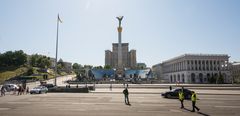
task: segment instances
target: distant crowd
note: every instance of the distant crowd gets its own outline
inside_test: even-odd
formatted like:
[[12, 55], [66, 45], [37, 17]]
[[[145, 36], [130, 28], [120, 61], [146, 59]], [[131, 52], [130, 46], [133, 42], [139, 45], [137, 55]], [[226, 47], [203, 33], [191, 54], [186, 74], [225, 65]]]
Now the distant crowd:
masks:
[[24, 86], [20, 84], [17, 85], [13, 84], [4, 84], [6, 85], [2, 85], [1, 90], [1, 96], [5, 96], [7, 92], [8, 93], [11, 95], [18, 95], [29, 94], [29, 87]]

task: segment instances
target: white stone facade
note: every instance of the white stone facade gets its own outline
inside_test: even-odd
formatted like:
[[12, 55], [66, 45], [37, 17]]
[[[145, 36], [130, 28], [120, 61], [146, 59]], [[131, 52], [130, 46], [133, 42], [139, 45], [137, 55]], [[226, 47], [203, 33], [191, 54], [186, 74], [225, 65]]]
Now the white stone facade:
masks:
[[231, 63], [230, 68], [230, 72], [233, 79], [233, 82], [236, 83], [240, 83], [240, 62], [233, 62], [235, 63]]
[[178, 82], [183, 83], [209, 83], [209, 79], [214, 76], [219, 78], [219, 75], [223, 75], [224, 83], [231, 83], [232, 81], [230, 75], [230, 73], [228, 67], [228, 61], [229, 57], [228, 55], [212, 54], [186, 54], [179, 56], [169, 60], [163, 62], [163, 63], [157, 65], [160, 65], [162, 69], [161, 73], [162, 77], [161, 79], [166, 81], [170, 83], [174, 83]]

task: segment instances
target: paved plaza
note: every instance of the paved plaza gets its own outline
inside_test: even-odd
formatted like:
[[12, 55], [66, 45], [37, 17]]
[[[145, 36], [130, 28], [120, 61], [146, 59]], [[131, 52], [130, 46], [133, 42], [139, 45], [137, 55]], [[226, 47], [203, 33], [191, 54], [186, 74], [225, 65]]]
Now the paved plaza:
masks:
[[[130, 100], [131, 106], [125, 105], [123, 99], [123, 95], [120, 91], [120, 87], [119, 89], [113, 90], [118, 92], [112, 92], [106, 89], [99, 90], [95, 92], [87, 93], [53, 93], [30, 95], [14, 96], [16, 95], [7, 95], [3, 97], [0, 97], [0, 115], [3, 116], [201, 116], [201, 115], [205, 116], [209, 115], [214, 116], [239, 116], [240, 102], [240, 95], [227, 94], [229, 92], [226, 92], [230, 90], [222, 90], [222, 92], [226, 94], [222, 94], [218, 95], [214, 94], [199, 94], [197, 98], [201, 99], [197, 101], [197, 105], [200, 109], [200, 112], [190, 112], [191, 108], [191, 101], [186, 100], [185, 105], [186, 109], [180, 109], [180, 102], [176, 99], [168, 99], [162, 98], [160, 94], [153, 93], [143, 94], [143, 92], [133, 92], [136, 90], [129, 88], [130, 96]], [[205, 92], [200, 90], [198, 91], [203, 93]]]

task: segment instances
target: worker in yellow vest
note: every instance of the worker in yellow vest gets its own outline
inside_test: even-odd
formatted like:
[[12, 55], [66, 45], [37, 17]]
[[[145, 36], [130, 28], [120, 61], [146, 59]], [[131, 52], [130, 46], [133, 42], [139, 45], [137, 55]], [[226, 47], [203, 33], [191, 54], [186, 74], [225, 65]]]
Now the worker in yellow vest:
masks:
[[179, 99], [181, 103], [181, 109], [184, 108], [183, 101], [184, 103], [184, 94], [183, 89], [179, 91]]
[[192, 92], [191, 100], [192, 102], [192, 112], [195, 112], [195, 108], [196, 108], [198, 112], [200, 109], [196, 106], [196, 102], [197, 98], [196, 94], [193, 90]]

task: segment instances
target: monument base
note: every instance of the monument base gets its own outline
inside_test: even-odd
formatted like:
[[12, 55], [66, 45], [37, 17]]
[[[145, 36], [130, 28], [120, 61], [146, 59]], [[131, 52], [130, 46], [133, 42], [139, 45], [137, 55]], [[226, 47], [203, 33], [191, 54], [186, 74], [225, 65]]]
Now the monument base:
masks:
[[117, 69], [115, 74], [116, 74], [118, 79], [123, 79], [125, 76], [124, 69], [119, 69], [121, 68]]

